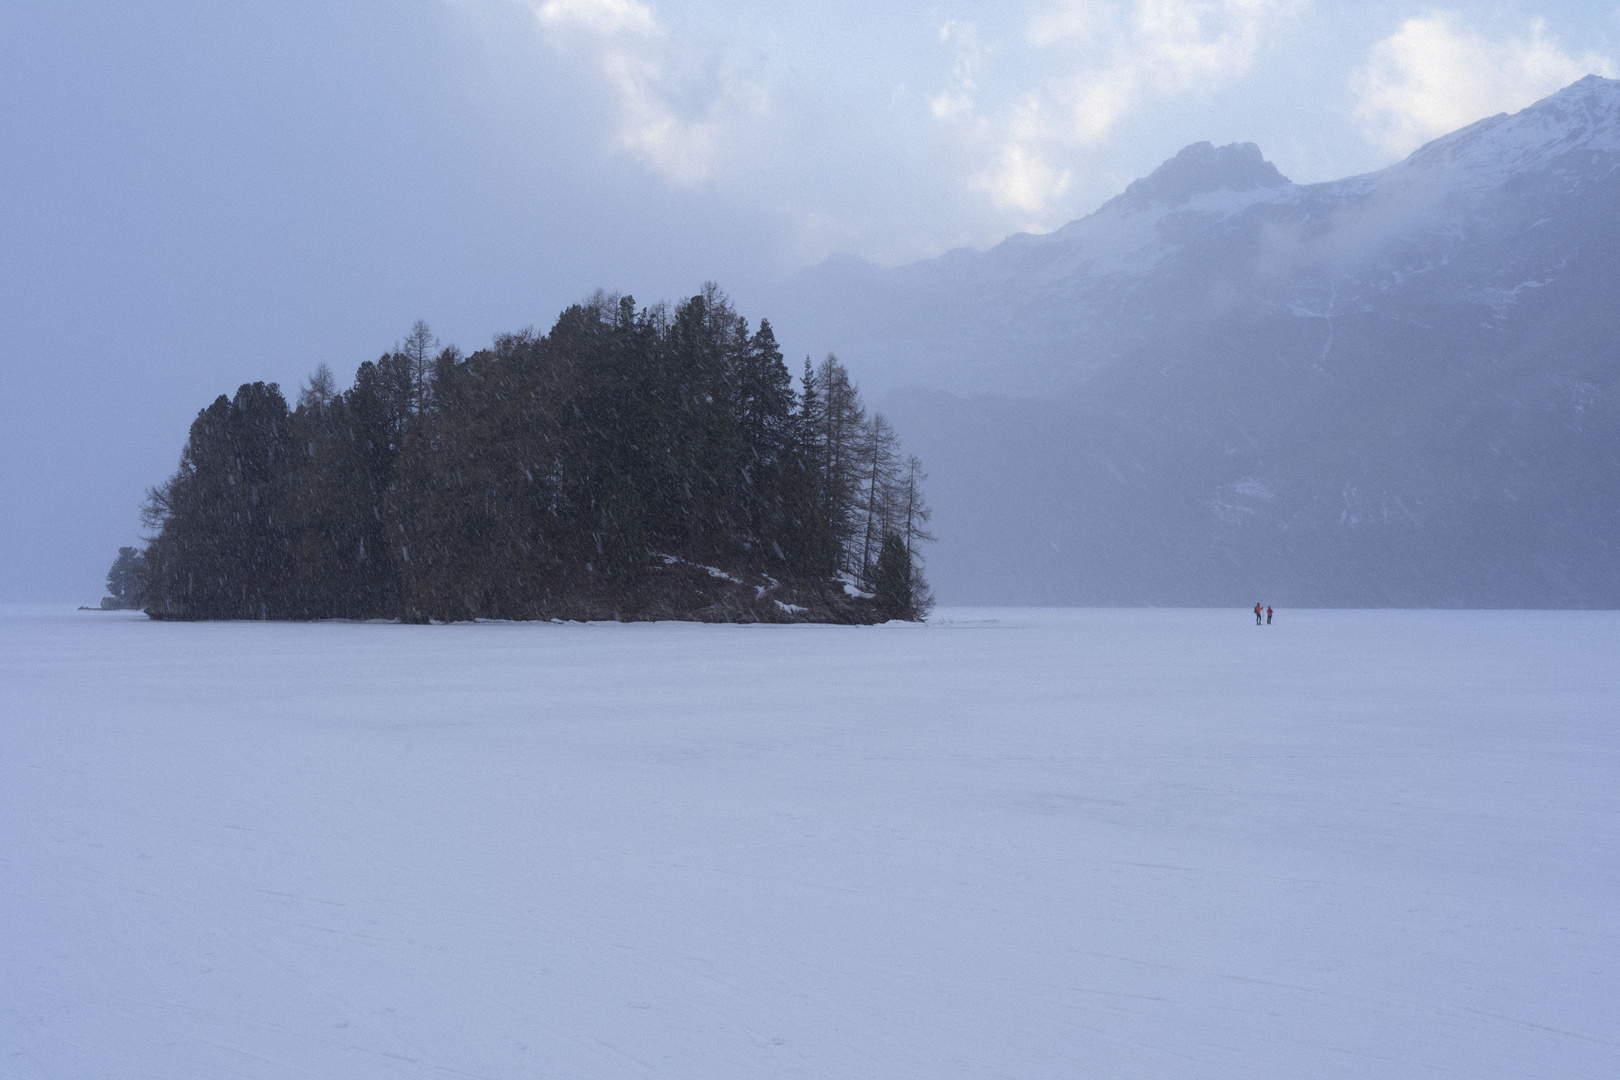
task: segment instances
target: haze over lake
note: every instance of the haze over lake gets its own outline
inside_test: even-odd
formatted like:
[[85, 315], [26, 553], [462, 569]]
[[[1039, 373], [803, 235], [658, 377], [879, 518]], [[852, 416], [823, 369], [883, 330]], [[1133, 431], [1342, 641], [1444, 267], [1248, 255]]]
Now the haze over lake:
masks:
[[[1606, 416], [1608, 384], [1585, 343], [1514, 354], [1512, 372], [1466, 311], [1446, 309], [1447, 356], [1489, 367], [1473, 385], [1425, 380], [1409, 395], [1347, 303], [1362, 292], [1324, 277], [1298, 296], [1260, 296], [1304, 311], [1207, 343], [1183, 320], [1220, 264], [1154, 309], [1172, 362], [1168, 426], [1134, 420], [1143, 387], [1122, 389], [1127, 441], [1051, 381], [1052, 363], [1095, 367], [1121, 342], [1047, 331], [1086, 311], [1065, 301], [1050, 311], [949, 305], [907, 324], [912, 340], [876, 347], [865, 313], [889, 288], [857, 273], [833, 283], [854, 300], [831, 318], [805, 268], [901, 267], [964, 248], [983, 253], [1022, 233], [1060, 245], [1069, 228], [1190, 145], [1255, 145], [1279, 175], [1305, 188], [1391, 167], [1427, 141], [1498, 113], [1518, 111], [1588, 75], [1615, 77], [1615, 13], [1586, 3], [1386, 5], [1374, 11], [1301, 2], [1133, 3], [1104, 10], [1053, 0], [1016, 8], [670, 6], [601, 0], [416, 0], [403, 4], [286, 4], [251, 10], [160, 4], [11, 5], [1, 15], [0, 317], [7, 329], [0, 457], [0, 598], [92, 602], [118, 546], [137, 543], [142, 492], [170, 475], [197, 410], [248, 381], [278, 381], [289, 396], [324, 362], [347, 384], [358, 366], [402, 342], [417, 318], [470, 353], [503, 332], [540, 327], [599, 287], [676, 303], [717, 280], [753, 318], [770, 317], [791, 365], [837, 351], [874, 401], [898, 386], [1030, 396], [1054, 405], [1052, 417], [992, 404], [960, 423], [958, 403], [913, 397], [884, 404], [932, 469], [942, 530], [935, 575], [945, 602], [1245, 602], [1251, 576], [1286, 585], [1291, 603], [1605, 604], [1605, 584], [1582, 576], [1606, 519], [1585, 518], [1542, 559], [1530, 525], [1492, 520], [1506, 490], [1546, 521], [1581, 503], [1593, 458], [1559, 443], [1567, 416], [1511, 433], [1500, 457], [1528, 463], [1519, 477], [1476, 467], [1493, 440], [1473, 436], [1410, 446], [1444, 417], [1469, 428], [1493, 399], [1536, 413], [1579, 405]], [[1538, 327], [1581, 296], [1567, 272], [1545, 298], [1518, 287], [1614, 245], [1580, 218], [1556, 225], [1561, 250], [1534, 248], [1524, 276], [1486, 275], [1513, 328]], [[1329, 309], [1341, 325], [1330, 357], [1364, 366], [1386, 401], [1347, 372], [1345, 420], [1373, 449], [1328, 429], [1332, 460], [1315, 463], [1294, 438], [1319, 431], [1286, 374], [1322, 351]], [[1266, 530], [1292, 518], [1313, 539], [1293, 566], [1230, 530], [1215, 505]], [[1122, 476], [1164, 470], [1170, 508], [1115, 502], [1109, 460]], [[1337, 509], [1365, 520], [1388, 509], [1394, 534], [1369, 546], [1335, 536]], [[1586, 468], [1566, 497], [1541, 481], [1568, 453]], [[1176, 455], [1231, 446], [1235, 468], [1193, 468]], [[1315, 590], [1300, 568], [1343, 548], [1328, 588]], [[955, 349], [972, 345], [990, 383], [963, 382]], [[1423, 319], [1410, 287], [1376, 318]], [[1179, 578], [1129, 564], [1132, 549], [1177, 564]], [[1439, 548], [1444, 560], [1404, 579], [1390, 569]], [[1455, 540], [1480, 528], [1507, 536], [1484, 550]], [[1398, 436], [1380, 440], [1357, 415], [1371, 408]], [[1585, 197], [1600, 228], [1615, 218], [1595, 191]], [[1247, 419], [1227, 431], [1228, 404], [1252, 411], [1265, 434]], [[1180, 420], [1180, 393], [1214, 411]]]

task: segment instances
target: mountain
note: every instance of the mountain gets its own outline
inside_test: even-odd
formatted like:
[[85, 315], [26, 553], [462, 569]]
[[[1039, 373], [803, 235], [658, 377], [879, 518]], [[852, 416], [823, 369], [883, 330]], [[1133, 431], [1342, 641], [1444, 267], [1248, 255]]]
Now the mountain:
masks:
[[930, 468], [939, 542], [930, 571], [943, 603], [1225, 604], [1617, 607], [1620, 596], [1620, 82], [1590, 76], [1516, 114], [1494, 116], [1436, 140], [1384, 171], [1313, 186], [1291, 184], [1251, 145], [1192, 145], [1088, 216], [1045, 236], [1017, 235], [983, 253], [964, 250], [889, 271], [838, 258], [804, 273], [782, 323], [831, 346], [866, 382]]

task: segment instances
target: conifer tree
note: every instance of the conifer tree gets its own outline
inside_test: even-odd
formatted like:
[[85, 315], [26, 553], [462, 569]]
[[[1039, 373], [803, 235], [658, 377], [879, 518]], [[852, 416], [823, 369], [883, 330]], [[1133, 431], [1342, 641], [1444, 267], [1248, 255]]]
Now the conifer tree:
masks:
[[429, 401], [435, 355], [439, 343], [426, 322], [418, 318], [405, 339], [395, 350], [396, 363], [400, 369], [410, 412], [418, 414], [425, 411]]
[[859, 511], [862, 504], [860, 462], [864, 454], [865, 412], [859, 392], [850, 379], [847, 371], [834, 355], [829, 354], [816, 371], [816, 379], [821, 396], [820, 430], [816, 434], [816, 448], [821, 469], [820, 486], [823, 494], [827, 533], [836, 552], [839, 568], [859, 574], [865, 569], [859, 564], [860, 549], [856, 541], [862, 539]]
[[327, 364], [322, 361], [299, 391], [298, 407], [318, 412], [329, 407], [337, 395], [336, 382], [333, 372]]
[[903, 526], [903, 536], [906, 552], [911, 568], [911, 601], [914, 618], [925, 618], [934, 606], [934, 597], [923, 574], [923, 561], [920, 550], [921, 543], [932, 542], [937, 538], [926, 528], [933, 514], [923, 495], [922, 484], [928, 478], [917, 455], [909, 455], [906, 460], [899, 490], [899, 519]]
[[865, 427], [860, 445], [861, 501], [858, 514], [862, 522], [862, 539], [858, 558], [859, 574], [863, 579], [870, 579], [884, 538], [896, 531], [899, 508], [900, 486], [898, 472], [898, 440], [891, 425], [881, 414], [875, 414]]
[[143, 550], [130, 546], [119, 547], [119, 552], [106, 577], [106, 584], [109, 595], [119, 608], [138, 608], [142, 606], [146, 590], [146, 560]]
[[893, 532], [884, 533], [874, 564], [871, 580], [875, 604], [887, 618], [909, 620], [916, 618], [913, 600], [913, 568], [902, 537]]
[[241, 386], [233, 400], [221, 396], [194, 421], [179, 471], [161, 494], [163, 530], [148, 555], [151, 582], [158, 597], [210, 618], [288, 618], [286, 588], [292, 561], [284, 521], [277, 520], [289, 447], [289, 414], [278, 385], [259, 382]]

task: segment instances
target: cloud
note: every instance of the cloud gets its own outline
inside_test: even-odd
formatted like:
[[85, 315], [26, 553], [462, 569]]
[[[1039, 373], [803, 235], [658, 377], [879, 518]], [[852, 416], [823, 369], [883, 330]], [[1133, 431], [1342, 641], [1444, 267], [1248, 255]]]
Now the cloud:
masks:
[[[1122, 21], [1112, 27], [1099, 25], [1094, 14], [1081, 21], [1069, 16], [1057, 21], [1036, 19], [1029, 28], [1032, 42], [1046, 46], [1089, 45], [1105, 38], [1105, 53], [1100, 63], [1083, 63], [1057, 80], [1050, 92], [1065, 107], [1072, 134], [1084, 144], [1104, 139], [1127, 113], [1147, 100], [1192, 92], [1208, 92], [1239, 80], [1250, 72], [1268, 33], [1293, 17], [1303, 5], [1297, 0], [1137, 0]], [[1063, 8], [1093, 10], [1095, 6], [1067, 0]]]
[[657, 37], [661, 31], [649, 7], [632, 0], [551, 0], [540, 8], [538, 13], [542, 22], [551, 25], [573, 25], [605, 36], [628, 34], [643, 37]]
[[983, 52], [976, 27], [971, 24], [951, 20], [940, 28], [939, 37], [943, 43], [957, 43], [958, 53], [953, 66], [951, 81], [947, 87], [930, 100], [930, 109], [937, 120], [948, 121], [969, 116], [973, 110], [974, 96], [978, 89], [977, 76], [983, 65]]
[[718, 69], [697, 44], [677, 40], [659, 21], [650, 7], [635, 0], [548, 0], [535, 8], [538, 19], [556, 50], [593, 59], [613, 94], [617, 110], [615, 143], [662, 177], [682, 187], [698, 187], [713, 176], [722, 139], [741, 118], [759, 116], [769, 110], [769, 96], [757, 84]]
[[1149, 103], [1184, 94], [1209, 93], [1242, 79], [1250, 72], [1270, 33], [1296, 16], [1306, 0], [1136, 0], [1122, 8], [1087, 0], [1062, 0], [1035, 13], [1025, 26], [1024, 43], [1038, 54], [1037, 66], [1055, 70], [1001, 109], [987, 110], [978, 103], [978, 75], [985, 54], [976, 36], [947, 23], [941, 39], [959, 48], [950, 86], [930, 102], [935, 119], [952, 126], [981, 163], [970, 183], [1000, 207], [1038, 216], [1048, 211], [1069, 188], [1073, 161], [1109, 138], [1128, 115]]
[[1438, 11], [1426, 17], [1407, 20], [1394, 34], [1373, 45], [1367, 64], [1352, 75], [1351, 87], [1358, 101], [1353, 116], [1370, 142], [1393, 154], [1403, 156], [1429, 140], [1487, 116], [1524, 107], [1590, 73], [1613, 76], [1613, 62], [1591, 51], [1578, 57], [1565, 52], [1538, 19], [1529, 25], [1527, 36], [1493, 41], [1468, 28], [1455, 13]]
[[946, 23], [939, 32], [941, 42], [956, 45], [957, 53], [948, 85], [928, 101], [933, 118], [952, 127], [969, 146], [979, 165], [970, 180], [970, 189], [988, 194], [996, 206], [1028, 213], [1038, 212], [1063, 193], [1071, 181], [1070, 171], [1053, 165], [1043, 151], [1045, 117], [1041, 114], [1044, 104], [1038, 95], [1026, 94], [1001, 118], [993, 120], [980, 114], [977, 107], [978, 80], [985, 63], [985, 51], [975, 25], [954, 21]]

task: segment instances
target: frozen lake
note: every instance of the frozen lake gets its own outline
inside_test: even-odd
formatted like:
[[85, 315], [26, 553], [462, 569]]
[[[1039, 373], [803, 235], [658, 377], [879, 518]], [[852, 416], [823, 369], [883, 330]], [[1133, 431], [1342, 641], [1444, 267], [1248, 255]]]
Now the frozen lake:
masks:
[[941, 611], [930, 626], [156, 624], [139, 615], [13, 609], [0, 614], [0, 1076], [20, 1078], [552, 1077], [805, 1078], [1603, 1078], [1620, 1074], [1620, 613], [1287, 611], [1263, 629], [1245, 611]]

